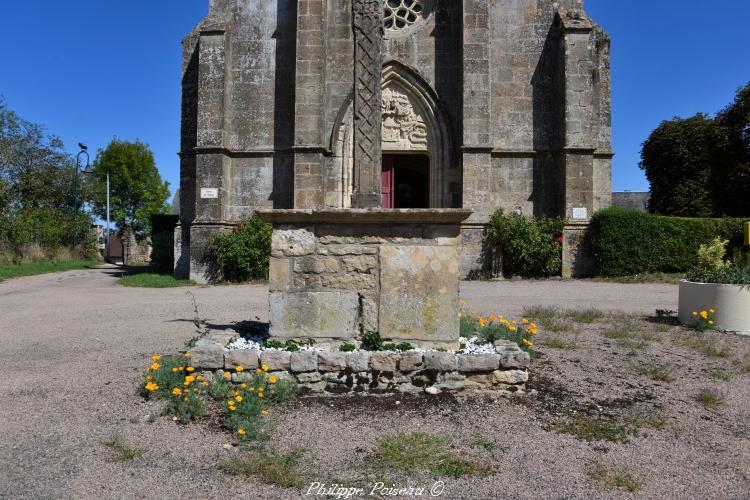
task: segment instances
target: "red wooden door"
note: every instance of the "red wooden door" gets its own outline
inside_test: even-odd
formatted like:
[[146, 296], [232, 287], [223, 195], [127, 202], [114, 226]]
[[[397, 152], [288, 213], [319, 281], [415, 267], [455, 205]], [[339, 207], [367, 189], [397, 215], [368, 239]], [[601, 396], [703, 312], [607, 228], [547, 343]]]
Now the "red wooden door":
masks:
[[394, 208], [395, 180], [395, 175], [394, 160], [393, 156], [383, 155], [383, 163], [381, 177], [382, 203], [382, 208]]

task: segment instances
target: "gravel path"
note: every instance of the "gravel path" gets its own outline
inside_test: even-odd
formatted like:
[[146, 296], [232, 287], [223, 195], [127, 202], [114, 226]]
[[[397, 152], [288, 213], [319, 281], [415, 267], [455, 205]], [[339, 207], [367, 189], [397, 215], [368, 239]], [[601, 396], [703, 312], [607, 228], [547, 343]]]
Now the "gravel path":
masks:
[[[280, 450], [303, 449], [306, 476], [323, 481], [356, 478], [359, 464], [374, 448], [377, 437], [397, 431], [444, 433], [451, 436], [458, 452], [476, 457], [497, 471], [489, 476], [446, 480], [443, 498], [605, 498], [633, 496], [621, 489], [604, 489], [592, 481], [590, 472], [597, 464], [632, 473], [641, 486], [637, 496], [655, 498], [747, 498], [750, 487], [750, 375], [741, 369], [750, 359], [750, 339], [724, 335], [716, 343], [730, 352], [729, 358], [710, 358], [673, 342], [687, 335], [683, 330], [632, 319], [625, 327], [645, 338], [638, 347], [625, 346], [600, 334], [618, 325], [581, 325], [550, 335], [542, 331], [539, 357], [533, 364], [535, 397], [518, 400], [443, 396], [436, 398], [303, 399], [282, 414], [271, 446]], [[264, 286], [200, 287], [154, 290], [125, 288], [116, 284], [118, 270], [112, 267], [0, 282], [0, 399], [0, 498], [307, 498], [299, 492], [225, 475], [216, 468], [218, 458], [239, 452], [223, 448], [232, 438], [206, 422], [180, 427], [164, 416], [149, 423], [148, 415], [159, 415], [159, 403], [146, 403], [136, 393], [136, 383], [151, 354], [175, 352], [192, 333], [192, 306], [186, 292], [194, 293], [203, 315], [216, 329], [230, 326], [233, 320], [267, 318]], [[649, 313], [656, 308], [676, 309], [676, 287], [667, 285], [623, 285], [582, 282], [462, 283], [462, 294], [469, 306], [480, 311], [518, 314], [526, 303]], [[602, 418], [634, 418], [643, 414], [663, 420], [661, 429], [644, 429], [627, 444], [587, 443], [551, 428], [575, 415]], [[121, 463], [100, 441], [117, 433], [126, 443], [146, 449], [144, 456]], [[671, 369], [675, 382], [654, 382], [634, 370], [643, 363], [664, 363]], [[701, 387], [720, 391], [726, 402], [716, 410], [704, 410], [692, 397]], [[431, 477], [405, 478], [390, 476], [397, 485], [433, 485]], [[491, 453], [468, 444], [478, 434], [498, 445]], [[566, 350], [544, 347], [545, 338], [572, 341], [576, 346]], [[717, 370], [732, 377], [728, 383], [711, 377]]]

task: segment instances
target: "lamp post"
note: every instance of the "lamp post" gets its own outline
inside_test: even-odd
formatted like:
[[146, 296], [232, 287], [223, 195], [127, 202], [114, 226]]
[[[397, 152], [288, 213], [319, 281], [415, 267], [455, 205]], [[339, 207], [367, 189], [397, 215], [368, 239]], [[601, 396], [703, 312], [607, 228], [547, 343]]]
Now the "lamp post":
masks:
[[88, 173], [90, 170], [90, 165], [88, 149], [85, 144], [79, 143], [80, 150], [76, 158], [76, 164], [74, 186], [74, 204], [73, 208], [74, 215], [73, 226], [74, 224], [73, 241], [74, 252], [77, 248], [78, 244], [78, 234], [77, 221], [76, 221], [78, 213], [78, 200], [79, 176], [79, 172], [81, 169], [81, 158], [84, 154], [86, 158], [86, 164], [84, 168], [85, 172], [83, 173]]
[[110, 252], [111, 247], [110, 242], [110, 176], [109, 169], [107, 169], [106, 176], [106, 259], [108, 263], [111, 257]]

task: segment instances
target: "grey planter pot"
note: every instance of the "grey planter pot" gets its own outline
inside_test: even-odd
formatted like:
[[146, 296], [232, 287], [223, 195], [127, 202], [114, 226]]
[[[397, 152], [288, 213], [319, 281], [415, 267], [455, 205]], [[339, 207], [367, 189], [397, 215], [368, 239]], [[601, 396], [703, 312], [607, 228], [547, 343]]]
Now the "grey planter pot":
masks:
[[687, 325], [694, 321], [693, 312], [712, 309], [716, 309], [715, 315], [711, 318], [714, 322], [714, 328], [725, 331], [734, 332], [744, 335], [750, 335], [750, 285], [731, 285], [707, 283], [698, 283], [681, 280], [679, 287], [679, 300], [678, 317], [680, 322]]

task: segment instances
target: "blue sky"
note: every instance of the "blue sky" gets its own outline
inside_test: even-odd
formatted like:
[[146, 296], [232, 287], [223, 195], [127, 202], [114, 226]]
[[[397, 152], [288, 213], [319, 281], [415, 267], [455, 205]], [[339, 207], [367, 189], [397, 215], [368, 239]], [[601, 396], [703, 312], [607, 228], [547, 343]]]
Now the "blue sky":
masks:
[[[208, 0], [134, 0], [124, 1], [90, 0], [0, 0], [3, 23], [3, 67], [0, 73], [0, 91], [10, 107], [26, 119], [46, 125], [49, 131], [60, 136], [71, 151], [80, 140], [95, 150], [105, 146], [114, 136], [129, 140], [140, 139], [151, 145], [163, 177], [176, 189], [179, 178], [179, 118], [181, 54], [180, 40], [207, 11]], [[737, 88], [750, 81], [750, 53], [747, 49], [750, 2], [739, 0], [631, 0], [627, 2], [608, 0], [585, 0], [586, 10], [612, 37], [614, 165], [613, 189], [645, 190], [649, 187], [638, 167], [640, 144], [661, 121], [676, 116], [689, 116], [700, 111], [715, 113], [731, 101]]]

